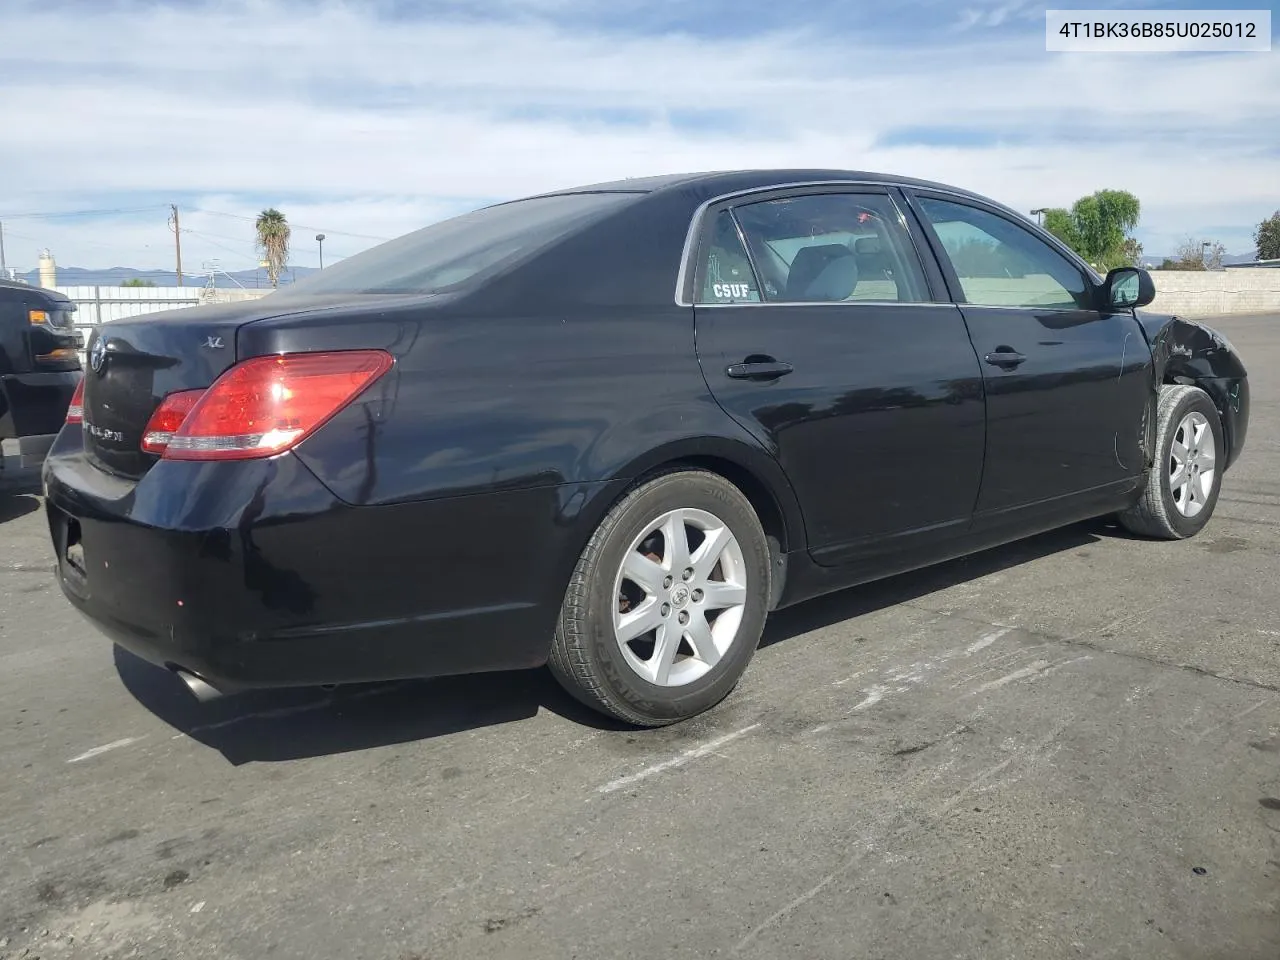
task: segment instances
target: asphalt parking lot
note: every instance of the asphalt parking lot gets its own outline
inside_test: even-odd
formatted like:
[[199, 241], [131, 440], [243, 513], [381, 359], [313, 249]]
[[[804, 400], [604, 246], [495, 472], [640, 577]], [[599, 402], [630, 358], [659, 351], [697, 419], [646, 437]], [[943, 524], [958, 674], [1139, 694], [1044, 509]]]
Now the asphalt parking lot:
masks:
[[1274, 960], [1280, 953], [1280, 315], [1216, 320], [1250, 364], [1253, 411], [1248, 447], [1226, 482], [1214, 521], [1197, 539], [1178, 543], [1141, 542], [1102, 522], [1084, 524], [932, 569], [839, 594], [775, 615], [743, 685], [722, 707], [688, 724], [647, 733], [618, 728], [579, 708], [542, 672], [247, 696], [199, 706], [173, 677], [116, 652], [59, 595], [35, 483], [10, 476], [0, 501], [0, 957], [414, 959], [457, 957], [1171, 958]]

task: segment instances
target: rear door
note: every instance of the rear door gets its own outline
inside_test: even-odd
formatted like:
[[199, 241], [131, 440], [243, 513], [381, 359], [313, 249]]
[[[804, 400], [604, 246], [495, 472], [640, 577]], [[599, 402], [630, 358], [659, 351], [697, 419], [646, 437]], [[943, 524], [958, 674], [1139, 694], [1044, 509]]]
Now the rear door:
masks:
[[982, 362], [988, 417], [986, 463], [977, 512], [982, 521], [1067, 508], [1074, 498], [1104, 496], [1109, 488], [1129, 482], [1142, 471], [1141, 428], [1151, 389], [1150, 351], [1133, 314], [1099, 309], [1093, 279], [1067, 256], [1001, 209], [967, 198], [921, 190], [907, 192], [912, 205], [927, 225], [926, 234], [937, 251]]
[[707, 209], [693, 279], [697, 349], [706, 379], [717, 402], [776, 456], [790, 479], [802, 508], [811, 550], [817, 562], [835, 565], [944, 538], [967, 529], [979, 487], [984, 443], [984, 417], [981, 372], [960, 311], [944, 299], [936, 266], [920, 258], [890, 190], [874, 187], [820, 187], [756, 194]]

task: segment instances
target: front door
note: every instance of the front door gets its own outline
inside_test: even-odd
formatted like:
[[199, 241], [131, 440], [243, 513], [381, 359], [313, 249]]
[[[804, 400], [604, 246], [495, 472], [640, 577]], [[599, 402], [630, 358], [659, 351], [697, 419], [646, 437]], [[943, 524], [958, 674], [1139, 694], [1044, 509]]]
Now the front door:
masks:
[[1142, 413], [1151, 395], [1150, 357], [1144, 335], [1132, 314], [1100, 309], [1093, 280], [1077, 265], [1043, 239], [999, 210], [946, 195], [914, 190], [908, 196], [933, 233], [931, 238], [961, 307], [981, 364], [986, 387], [988, 421], [986, 462], [977, 511], [980, 521], [1024, 508], [1056, 510], [1074, 496], [1096, 497], [1133, 480], [1144, 468], [1141, 441]]
[[696, 345], [705, 377], [717, 402], [779, 459], [799, 498], [812, 555], [820, 564], [837, 565], [873, 554], [924, 545], [967, 529], [979, 487], [984, 443], [984, 416], [980, 367], [957, 306], [935, 299], [900, 210], [886, 189], [813, 188], [744, 198], [708, 211], [695, 276]]

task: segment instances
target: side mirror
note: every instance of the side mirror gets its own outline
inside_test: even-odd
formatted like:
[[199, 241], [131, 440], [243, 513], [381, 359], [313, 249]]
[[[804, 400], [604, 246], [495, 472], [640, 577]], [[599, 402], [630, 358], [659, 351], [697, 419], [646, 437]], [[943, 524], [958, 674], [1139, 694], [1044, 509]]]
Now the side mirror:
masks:
[[1102, 293], [1104, 305], [1110, 309], [1131, 309], [1146, 306], [1154, 300], [1156, 292], [1154, 282], [1148, 271], [1133, 267], [1120, 267], [1110, 270], [1105, 279]]

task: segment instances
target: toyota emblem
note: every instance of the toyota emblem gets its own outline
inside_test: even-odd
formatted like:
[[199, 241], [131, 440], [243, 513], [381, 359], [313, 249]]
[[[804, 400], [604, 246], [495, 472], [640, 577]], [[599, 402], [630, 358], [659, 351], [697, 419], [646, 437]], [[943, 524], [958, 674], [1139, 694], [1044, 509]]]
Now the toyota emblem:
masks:
[[104, 367], [107, 355], [106, 338], [99, 338], [94, 344], [90, 351], [89, 360], [90, 366], [93, 371], [100, 374]]

